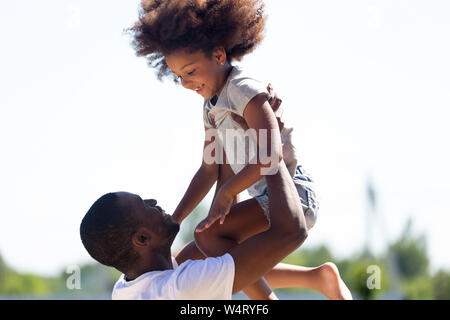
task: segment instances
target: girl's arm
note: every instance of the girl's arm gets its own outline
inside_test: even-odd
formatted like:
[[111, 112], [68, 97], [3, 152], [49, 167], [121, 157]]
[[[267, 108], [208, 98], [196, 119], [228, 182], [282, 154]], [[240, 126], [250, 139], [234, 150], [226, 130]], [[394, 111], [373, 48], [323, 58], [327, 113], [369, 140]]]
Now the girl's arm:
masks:
[[[267, 174], [275, 174], [279, 164], [282, 159], [282, 146], [280, 132], [277, 119], [269, 103], [265, 94], [259, 94], [250, 101], [244, 111], [244, 118], [248, 125], [249, 129], [254, 129], [256, 133], [258, 151], [256, 161], [251, 161], [237, 174], [233, 177], [223, 186], [224, 192], [232, 196], [241, 192], [249, 187]], [[270, 160], [269, 163], [263, 164], [259, 155], [267, 155]], [[274, 171], [268, 169], [274, 167]]]
[[266, 94], [262, 93], [257, 95], [249, 102], [244, 111], [244, 116], [249, 128], [255, 130], [258, 150], [257, 154], [269, 155], [270, 162], [266, 163], [262, 163], [260, 157], [246, 165], [242, 170], [227, 181], [219, 190], [215, 198], [208, 215], [196, 228], [196, 232], [200, 232], [207, 228], [220, 218], [222, 224], [230, 209], [233, 197], [249, 187], [267, 174], [275, 174], [278, 170], [279, 163], [282, 159], [282, 148], [280, 132], [277, 120], [271, 106], [267, 100]]
[[[175, 220], [180, 224], [196, 207], [200, 202], [208, 193], [218, 178], [219, 166], [216, 162], [209, 164], [205, 162], [203, 156], [201, 165], [197, 172], [194, 176], [185, 194], [172, 215]], [[214, 143], [214, 137], [210, 142], [205, 137], [204, 150], [207, 148], [210, 143]], [[208, 130], [205, 126], [205, 133]]]

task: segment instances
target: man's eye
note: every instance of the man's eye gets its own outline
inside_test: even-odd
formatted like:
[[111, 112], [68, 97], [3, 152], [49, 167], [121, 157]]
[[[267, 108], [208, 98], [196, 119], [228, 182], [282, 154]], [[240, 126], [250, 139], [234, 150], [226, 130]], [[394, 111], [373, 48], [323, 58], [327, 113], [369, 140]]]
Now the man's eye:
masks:
[[188, 75], [193, 75], [194, 74], [196, 70], [194, 68], [194, 70], [188, 73]]

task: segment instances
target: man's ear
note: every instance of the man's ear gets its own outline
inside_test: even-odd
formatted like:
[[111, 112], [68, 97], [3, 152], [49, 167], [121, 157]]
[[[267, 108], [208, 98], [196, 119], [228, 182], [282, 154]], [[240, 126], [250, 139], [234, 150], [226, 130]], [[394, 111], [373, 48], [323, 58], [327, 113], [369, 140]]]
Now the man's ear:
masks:
[[150, 244], [151, 236], [150, 231], [143, 227], [140, 227], [137, 232], [133, 235], [132, 240], [134, 246], [141, 247], [149, 246]]

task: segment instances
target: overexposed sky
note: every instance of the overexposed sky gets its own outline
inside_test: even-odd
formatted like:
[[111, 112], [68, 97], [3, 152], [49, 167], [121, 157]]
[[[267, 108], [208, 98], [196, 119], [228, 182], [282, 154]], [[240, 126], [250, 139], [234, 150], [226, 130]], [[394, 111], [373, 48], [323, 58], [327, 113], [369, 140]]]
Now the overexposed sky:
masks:
[[[19, 270], [50, 274], [63, 270], [67, 265], [91, 261], [79, 238], [79, 223], [91, 204], [105, 192], [124, 190], [155, 198], [169, 212], [174, 210], [200, 164], [203, 144], [202, 97], [169, 82], [160, 83], [143, 58], [137, 58], [122, 31], [136, 20], [139, 1], [0, 1], [0, 148], [0, 253], [8, 263]], [[383, 250], [384, 240], [395, 240], [409, 217], [414, 217], [414, 231], [425, 233], [433, 269], [450, 266], [450, 255], [443, 249], [450, 240], [450, 207], [446, 202], [450, 188], [450, 153], [448, 148], [450, 104], [450, 20], [450, 3], [446, 1], [386, 0], [382, 1], [266, 0], [266, 11], [269, 15], [265, 39], [260, 47], [238, 64], [252, 71], [256, 78], [270, 81], [282, 99], [288, 121], [295, 129], [301, 164], [315, 177], [321, 202], [320, 216], [304, 247], [326, 243], [338, 257], [345, 257], [362, 248], [367, 235], [365, 185], [370, 176], [378, 192], [379, 217], [371, 222], [373, 248]]]

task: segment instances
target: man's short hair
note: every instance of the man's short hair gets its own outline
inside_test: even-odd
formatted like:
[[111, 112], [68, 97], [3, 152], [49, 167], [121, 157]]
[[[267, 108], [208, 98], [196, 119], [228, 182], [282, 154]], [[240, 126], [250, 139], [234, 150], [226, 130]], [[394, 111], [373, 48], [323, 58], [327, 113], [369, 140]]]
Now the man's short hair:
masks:
[[133, 249], [132, 242], [132, 236], [137, 230], [139, 223], [132, 213], [133, 208], [119, 204], [119, 197], [114, 193], [109, 193], [100, 197], [90, 208], [83, 219], [80, 226], [80, 234], [83, 245], [91, 256], [99, 262], [105, 265], [114, 267], [123, 273], [126, 273], [139, 257], [138, 253]]

